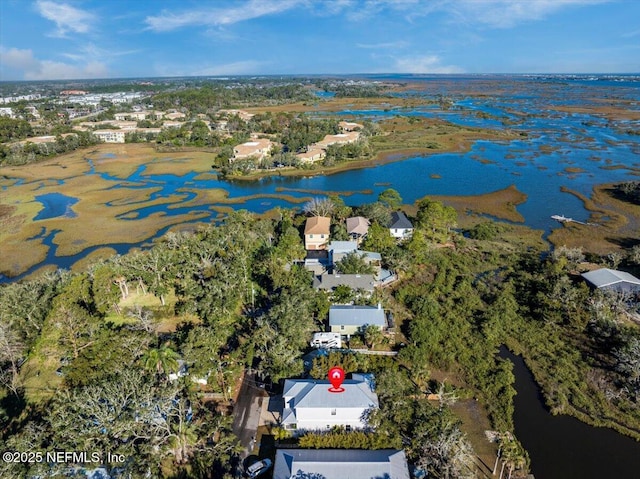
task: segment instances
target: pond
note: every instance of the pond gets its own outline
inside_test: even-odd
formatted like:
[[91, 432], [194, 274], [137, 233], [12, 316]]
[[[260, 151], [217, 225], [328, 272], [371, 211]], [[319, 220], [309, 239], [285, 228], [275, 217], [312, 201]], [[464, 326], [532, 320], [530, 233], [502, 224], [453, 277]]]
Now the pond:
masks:
[[552, 415], [545, 405], [541, 391], [521, 356], [516, 356], [503, 348], [499, 355], [511, 361], [514, 366], [516, 396], [514, 400], [515, 409], [514, 418], [516, 436], [530, 455], [531, 463], [531, 471], [537, 479], [602, 479], [611, 478], [628, 479], [640, 477], [640, 443], [611, 429], [588, 425], [571, 416], [559, 415]]

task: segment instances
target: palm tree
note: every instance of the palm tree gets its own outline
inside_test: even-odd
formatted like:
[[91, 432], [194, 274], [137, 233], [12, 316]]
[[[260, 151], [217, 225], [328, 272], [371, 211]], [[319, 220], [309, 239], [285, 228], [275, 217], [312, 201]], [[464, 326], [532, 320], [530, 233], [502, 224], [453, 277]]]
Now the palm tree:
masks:
[[149, 348], [142, 357], [143, 367], [149, 371], [153, 371], [158, 375], [167, 375], [171, 372], [176, 372], [178, 369], [178, 364], [179, 354], [172, 349], [166, 344], [165, 344], [157, 348]]

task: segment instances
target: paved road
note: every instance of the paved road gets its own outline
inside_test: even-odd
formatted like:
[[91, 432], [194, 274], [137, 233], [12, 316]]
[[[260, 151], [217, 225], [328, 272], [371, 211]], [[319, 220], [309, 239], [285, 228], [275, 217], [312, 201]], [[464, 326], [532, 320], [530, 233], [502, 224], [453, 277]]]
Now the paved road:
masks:
[[240, 458], [243, 459], [251, 454], [255, 445], [255, 441], [261, 413], [263, 401], [267, 399], [267, 395], [265, 391], [257, 385], [255, 375], [250, 373], [246, 373], [234, 408], [234, 413], [233, 431], [240, 440], [241, 445], [245, 448]]

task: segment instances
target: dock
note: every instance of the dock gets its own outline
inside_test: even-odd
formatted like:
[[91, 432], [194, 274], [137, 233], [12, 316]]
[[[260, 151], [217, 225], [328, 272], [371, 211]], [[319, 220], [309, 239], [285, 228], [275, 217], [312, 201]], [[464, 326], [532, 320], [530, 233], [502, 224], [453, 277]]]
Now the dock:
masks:
[[572, 219], [573, 218], [566, 217], [563, 215], [552, 215], [551, 218], [558, 221], [562, 223], [575, 223], [585, 225], [592, 225], [592, 224]]

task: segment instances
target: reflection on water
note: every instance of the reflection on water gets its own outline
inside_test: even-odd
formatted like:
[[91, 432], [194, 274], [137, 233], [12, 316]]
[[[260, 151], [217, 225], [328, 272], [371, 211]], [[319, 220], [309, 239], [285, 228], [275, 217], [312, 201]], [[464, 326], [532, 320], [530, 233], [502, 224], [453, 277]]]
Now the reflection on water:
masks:
[[53, 218], [62, 217], [72, 218], [76, 216], [76, 214], [72, 209], [73, 205], [78, 202], [78, 198], [73, 198], [60, 193], [49, 193], [47, 194], [39, 195], [34, 198], [38, 201], [41, 202], [44, 207], [34, 218], [34, 221]]
[[[477, 77], [432, 77], [376, 76], [375, 79], [409, 80], [413, 83], [411, 91], [399, 96], [426, 97], [430, 102], [425, 106], [338, 112], [347, 115], [377, 120], [398, 115], [433, 117], [468, 127], [508, 129], [521, 134], [521, 139], [508, 142], [477, 141], [468, 153], [453, 153], [414, 157], [401, 161], [323, 176], [295, 177], [272, 176], [255, 181], [221, 180], [217, 176], [192, 173], [182, 176], [167, 174], [157, 175], [149, 174], [144, 164], [126, 178], [97, 172], [91, 160], [89, 175], [98, 174], [115, 189], [153, 189], [148, 201], [171, 198], [170, 202], [158, 205], [126, 203], [130, 208], [121, 218], [145, 218], [155, 213], [177, 217], [194, 211], [205, 212], [209, 221], [215, 221], [219, 214], [212, 207], [242, 209], [262, 213], [276, 207], [300, 207], [294, 200], [318, 195], [308, 191], [356, 192], [343, 198], [348, 205], [357, 205], [374, 201], [379, 193], [389, 187], [398, 190], [406, 204], [428, 195], [480, 195], [514, 185], [527, 196], [527, 201], [517, 207], [527, 225], [548, 232], [558, 225], [549, 217], [558, 213], [584, 222], [590, 215], [578, 198], [560, 190], [563, 186], [589, 197], [595, 184], [632, 180], [640, 171], [640, 137], [631, 133], [640, 129], [640, 121], [632, 119], [615, 120], [603, 115], [590, 113], [585, 107], [600, 107], [612, 98], [629, 102], [623, 105], [626, 109], [640, 108], [640, 83], [631, 77], [607, 78], [595, 81], [580, 77], [572, 78], [487, 76]], [[35, 219], [42, 219], [74, 214], [71, 209], [75, 199], [56, 193], [37, 197], [46, 207]], [[210, 189], [223, 189], [228, 192], [227, 201], [192, 201]], [[434, 100], [440, 95], [451, 99], [451, 108], [443, 111]], [[567, 111], [565, 107], [581, 107], [580, 111]], [[107, 152], [101, 159], [113, 157]]]
[[640, 477], [640, 443], [611, 429], [590, 426], [572, 417], [563, 415], [553, 416], [545, 406], [541, 392], [529, 370], [520, 356], [515, 356], [504, 348], [500, 351], [500, 356], [511, 361], [514, 365], [515, 385], [517, 392], [514, 401], [515, 409], [514, 418], [516, 435], [530, 455], [532, 472], [537, 479], [600, 479], [613, 478], [628, 479]]

